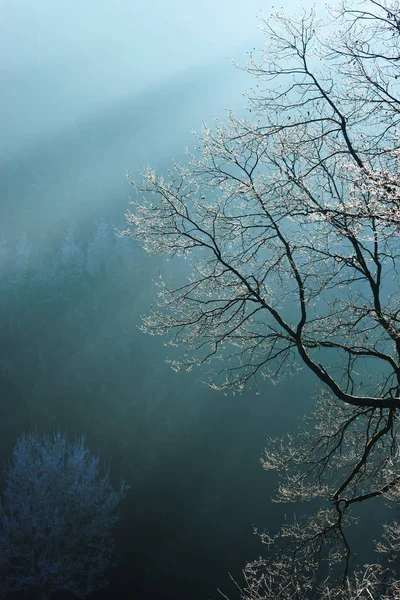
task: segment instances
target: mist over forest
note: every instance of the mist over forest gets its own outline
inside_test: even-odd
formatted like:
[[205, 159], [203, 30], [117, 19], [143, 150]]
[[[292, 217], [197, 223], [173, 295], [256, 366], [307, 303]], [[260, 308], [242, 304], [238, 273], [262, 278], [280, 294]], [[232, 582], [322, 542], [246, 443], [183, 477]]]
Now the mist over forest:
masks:
[[[159, 257], [149, 257], [133, 240], [117, 235], [125, 226], [124, 215], [136, 194], [125, 179], [126, 170], [134, 175], [149, 163], [163, 173], [176, 161], [186, 161], [185, 147], [194, 148], [193, 130], [199, 131], [203, 122], [211, 124], [214, 115], [223, 121], [225, 109], [246, 110], [241, 91], [251, 86], [248, 76], [231, 65], [228, 57], [245, 61], [246, 51], [260, 40], [254, 26], [259, 3], [245, 7], [235, 3], [224, 32], [224, 16], [230, 9], [225, 1], [215, 9], [207, 2], [203, 12], [174, 1], [168, 14], [163, 3], [152, 1], [147, 7], [125, 2], [63, 3], [40, 2], [37, 16], [29, 2], [4, 3], [2, 69], [2, 140], [0, 144], [0, 457], [5, 467], [19, 436], [27, 430], [47, 434], [59, 428], [72, 438], [85, 434], [89, 449], [108, 464], [113, 485], [123, 477], [130, 487], [120, 506], [120, 518], [115, 529], [115, 566], [108, 571], [109, 585], [90, 598], [218, 600], [218, 588], [232, 598], [239, 596], [229, 573], [239, 582], [244, 563], [263, 554], [263, 547], [252, 528], [275, 530], [295, 508], [269, 502], [277, 481], [275, 474], [265, 473], [258, 462], [268, 437], [295, 430], [318, 389], [312, 375], [303, 371], [277, 385], [265, 381], [258, 395], [252, 388], [239, 395], [219, 393], [206, 387], [207, 369], [175, 374], [165, 360], [174, 357], [174, 349], [164, 347], [165, 339], [147, 336], [140, 331], [141, 317], [154, 301], [159, 272], [175, 281], [187, 274], [184, 259], [169, 262]], [[358, 533], [368, 526], [368, 540], [359, 547], [360, 556], [368, 557], [373, 544], [375, 516], [368, 506], [358, 526]], [[167, 37], [163, 27], [163, 17], [170, 29]], [[71, 597], [61, 592], [54, 599]]]

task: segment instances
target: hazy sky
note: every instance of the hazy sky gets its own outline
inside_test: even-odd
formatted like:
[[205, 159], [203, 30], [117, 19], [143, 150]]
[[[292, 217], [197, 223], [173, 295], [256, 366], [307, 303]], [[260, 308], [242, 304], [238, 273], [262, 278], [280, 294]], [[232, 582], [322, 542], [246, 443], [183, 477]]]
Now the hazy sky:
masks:
[[[248, 50], [263, 47], [264, 37], [257, 29], [260, 17], [267, 17], [282, 5], [272, 5], [273, 0], [204, 0], [197, 2], [186, 0], [148, 0], [144, 3], [132, 0], [0, 0], [0, 169], [0, 234], [10, 240], [19, 238], [24, 231], [31, 240], [39, 234], [44, 240], [56, 236], [69, 225], [86, 219], [92, 222], [100, 216], [120, 222], [126, 210], [131, 190], [126, 182], [125, 171], [137, 172], [149, 163], [157, 169], [168, 168], [173, 160], [184, 160], [184, 147], [195, 145], [191, 130], [199, 131], [203, 122], [210, 124], [213, 117], [224, 118], [225, 108], [243, 112], [246, 101], [241, 94], [255, 83], [248, 74], [231, 66], [230, 58], [242, 64], [246, 63]], [[291, 11], [296, 8], [285, 0]]]
[[224, 57], [240, 57], [263, 36], [255, 30], [261, 7], [266, 15], [272, 10], [272, 3], [259, 0], [205, 0], [198, 2], [183, 0], [148, 0], [142, 3], [135, 0], [20, 0], [0, 0], [1, 16], [0, 28], [2, 139], [1, 157], [9, 157], [27, 141], [41, 137], [49, 132], [60, 130], [87, 114], [91, 114], [116, 100], [138, 94], [150, 86], [156, 86], [183, 72]]

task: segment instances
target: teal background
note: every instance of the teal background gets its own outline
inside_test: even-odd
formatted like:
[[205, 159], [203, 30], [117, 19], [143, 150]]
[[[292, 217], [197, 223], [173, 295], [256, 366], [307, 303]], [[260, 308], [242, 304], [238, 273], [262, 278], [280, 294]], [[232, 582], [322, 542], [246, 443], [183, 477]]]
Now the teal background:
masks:
[[[90, 449], [111, 463], [111, 474], [116, 484], [122, 475], [132, 487], [121, 507], [121, 518], [116, 533], [116, 569], [110, 573], [111, 585], [96, 598], [220, 599], [217, 588], [234, 597], [238, 597], [227, 572], [239, 580], [244, 563], [265, 552], [252, 528], [277, 530], [286, 513], [289, 517], [295, 508], [270, 503], [277, 477], [263, 471], [258, 461], [268, 437], [296, 429], [299, 417], [310, 409], [316, 382], [305, 372], [278, 385], [264, 384], [259, 397], [250, 389], [239, 397], [211, 392], [203, 383], [206, 371], [176, 374], [164, 363], [167, 353], [161, 338], [145, 337], [137, 328], [156, 292], [153, 282], [161, 269], [177, 276], [182, 265], [148, 257], [130, 240], [116, 239], [111, 226], [124, 227], [124, 213], [134, 192], [125, 179], [125, 170], [135, 173], [149, 163], [160, 171], [185, 158], [185, 147], [194, 145], [190, 133], [231, 107], [244, 115], [246, 101], [240, 93], [252, 85], [251, 77], [231, 66], [229, 57], [244, 63], [247, 50], [264, 43], [255, 28], [260, 2], [185, 2], [77, 1], [47, 1], [2, 0], [0, 34], [1, 127], [0, 156], [0, 420], [0, 455], [5, 465], [19, 434], [34, 428], [43, 433], [61, 425], [71, 435], [86, 433]], [[66, 258], [72, 232], [80, 249], [75, 259]], [[273, 7], [264, 3], [266, 16]], [[372, 538], [370, 519], [367, 539]]]

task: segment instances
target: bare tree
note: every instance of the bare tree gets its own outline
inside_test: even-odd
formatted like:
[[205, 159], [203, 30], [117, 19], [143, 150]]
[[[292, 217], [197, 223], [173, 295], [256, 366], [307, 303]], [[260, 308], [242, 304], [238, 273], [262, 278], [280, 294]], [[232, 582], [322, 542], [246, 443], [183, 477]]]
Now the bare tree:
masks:
[[[169, 343], [186, 348], [182, 360], [173, 362], [173, 368], [189, 370], [195, 365], [221, 365], [213, 371], [209, 386], [220, 390], [239, 390], [264, 378], [275, 381], [299, 368], [308, 367], [323, 386], [312, 421], [299, 436], [271, 441], [261, 462], [266, 469], [277, 469], [283, 478], [277, 498], [282, 501], [322, 498], [320, 511], [284, 527], [276, 538], [261, 533], [262, 540], [273, 547], [271, 557], [248, 565], [245, 572], [247, 586], [241, 597], [251, 600], [271, 598], [398, 598], [399, 584], [380, 567], [353, 570], [346, 527], [357, 504], [383, 496], [395, 502], [399, 501], [400, 303], [398, 266], [400, 234], [399, 124], [400, 116], [400, 4], [397, 0], [344, 2], [319, 20], [313, 9], [296, 16], [277, 13], [260, 23], [267, 42], [261, 54], [251, 54], [245, 69], [257, 79], [256, 88], [248, 94], [248, 119], [229, 113], [225, 123], [203, 128], [196, 152], [190, 154], [187, 166], [176, 165], [164, 178], [148, 167], [141, 182], [132, 182], [143, 198], [127, 216], [129, 227], [123, 234], [136, 238], [147, 252], [187, 257], [191, 272], [187, 281], [177, 287], [160, 280], [158, 308], [143, 320], [143, 330], [151, 334], [173, 333]], [[398, 553], [397, 524], [388, 526], [377, 550]], [[326, 559], [331, 573], [321, 580], [321, 565]]]
[[108, 471], [103, 473], [98, 458], [90, 455], [83, 438], [70, 442], [63, 433], [57, 432], [52, 435], [43, 437], [33, 433], [25, 434], [18, 439], [9, 467], [6, 471], [6, 484], [0, 509], [0, 593], [2, 597], [11, 592], [35, 588], [39, 590], [43, 600], [50, 598], [56, 590], [67, 590], [79, 597], [84, 597], [106, 585], [105, 571], [112, 565], [112, 552], [113, 548], [112, 529], [117, 519], [117, 507], [128, 488], [123, 481], [119, 490], [114, 490], [110, 484]]

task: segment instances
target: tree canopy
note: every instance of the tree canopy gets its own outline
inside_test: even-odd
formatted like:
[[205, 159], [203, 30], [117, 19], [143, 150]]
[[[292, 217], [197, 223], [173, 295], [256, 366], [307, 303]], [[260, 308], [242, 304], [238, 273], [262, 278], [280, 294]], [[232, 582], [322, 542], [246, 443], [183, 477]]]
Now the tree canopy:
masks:
[[[249, 564], [245, 570], [247, 587], [240, 592], [248, 600], [275, 598], [392, 598], [399, 594], [399, 584], [383, 565], [357, 570], [346, 531], [356, 504], [382, 496], [396, 503], [399, 499], [400, 320], [399, 267], [400, 216], [399, 142], [400, 94], [400, 3], [396, 0], [352, 2], [344, 1], [319, 19], [314, 9], [300, 11], [297, 15], [273, 14], [259, 26], [266, 40], [263, 51], [250, 53], [248, 64], [242, 67], [256, 79], [256, 85], [247, 95], [248, 117], [240, 118], [230, 111], [225, 121], [203, 129], [186, 165], [177, 165], [164, 177], [148, 167], [141, 181], [131, 181], [142, 197], [127, 214], [128, 227], [122, 234], [134, 237], [147, 252], [187, 257], [191, 272], [185, 284], [175, 286], [160, 280], [157, 306], [143, 321], [143, 330], [151, 334], [170, 334], [169, 344], [185, 348], [181, 360], [172, 362], [175, 369], [190, 369], [196, 365], [209, 365], [211, 388], [239, 391], [264, 379], [277, 380], [298, 369], [308, 367], [321, 384], [321, 391], [310, 421], [299, 435], [270, 441], [261, 462], [265, 469], [277, 469], [282, 479], [277, 498], [282, 501], [320, 498], [321, 507], [316, 513], [284, 526], [278, 536], [260, 535], [271, 548], [269, 557]], [[399, 550], [397, 522], [385, 526], [377, 551], [394, 557]], [[330, 566], [329, 575], [321, 581], [320, 568], [325, 559]]]

